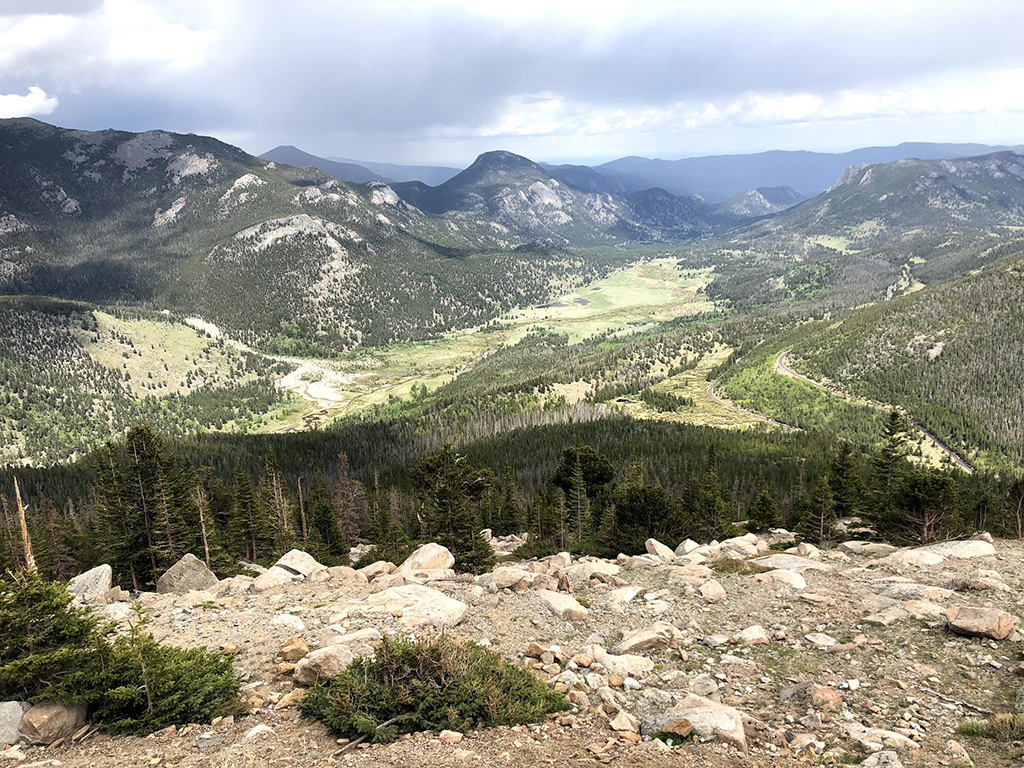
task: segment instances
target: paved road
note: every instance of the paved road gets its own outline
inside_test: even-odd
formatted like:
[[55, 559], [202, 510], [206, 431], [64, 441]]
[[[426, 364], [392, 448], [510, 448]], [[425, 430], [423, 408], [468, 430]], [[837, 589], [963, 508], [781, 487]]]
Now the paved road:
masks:
[[[775, 366], [776, 371], [782, 375], [798, 379], [827, 392], [835, 396], [843, 397], [850, 402], [854, 402], [885, 410], [891, 410], [894, 406], [853, 395], [833, 389], [798, 372], [789, 367], [786, 360], [789, 350], [785, 350], [778, 355]], [[910, 423], [924, 435], [936, 448], [949, 457], [952, 462], [969, 474], [973, 474], [976, 469], [961, 457], [921, 424], [908, 416], [903, 409], [898, 409]]]

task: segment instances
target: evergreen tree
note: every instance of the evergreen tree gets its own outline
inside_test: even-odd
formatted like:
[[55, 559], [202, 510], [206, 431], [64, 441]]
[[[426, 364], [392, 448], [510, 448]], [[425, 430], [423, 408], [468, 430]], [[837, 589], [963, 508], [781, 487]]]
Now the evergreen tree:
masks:
[[447, 547], [454, 556], [456, 570], [472, 573], [484, 572], [494, 565], [494, 552], [479, 534], [481, 529], [476, 512], [475, 505], [493, 482], [493, 473], [475, 468], [463, 456], [457, 455], [450, 445], [446, 445], [441, 451], [420, 461], [410, 472], [411, 478], [423, 497], [423, 513], [425, 533], [429, 540]]
[[260, 516], [272, 525], [274, 536], [274, 548], [276, 552], [284, 553], [296, 545], [298, 537], [292, 527], [293, 520], [295, 516], [295, 504], [276, 456], [273, 452], [268, 452], [265, 457], [263, 473], [258, 490], [258, 497], [261, 508]]
[[268, 518], [257, 497], [250, 477], [240, 464], [236, 466], [234, 477], [234, 500], [229, 527], [229, 532], [234, 548], [238, 555], [249, 562], [269, 561], [274, 554], [275, 533], [273, 521]]
[[854, 517], [861, 514], [865, 491], [860, 472], [860, 464], [858, 455], [849, 442], [841, 441], [830, 459], [830, 469], [831, 487], [835, 503], [837, 517]]
[[348, 564], [350, 546], [341, 533], [330, 495], [319, 476], [315, 476], [312, 483], [308, 501], [308, 520], [310, 531], [310, 541], [315, 543], [309, 547], [310, 553], [326, 564], [335, 565]]
[[805, 540], [823, 547], [831, 546], [835, 532], [836, 517], [835, 510], [835, 503], [832, 494], [829, 476], [826, 474], [820, 478], [813, 488], [806, 515], [802, 521], [799, 531]]
[[750, 509], [748, 515], [748, 530], [755, 532], [762, 532], [780, 526], [779, 507], [774, 498], [767, 490], [762, 489]]

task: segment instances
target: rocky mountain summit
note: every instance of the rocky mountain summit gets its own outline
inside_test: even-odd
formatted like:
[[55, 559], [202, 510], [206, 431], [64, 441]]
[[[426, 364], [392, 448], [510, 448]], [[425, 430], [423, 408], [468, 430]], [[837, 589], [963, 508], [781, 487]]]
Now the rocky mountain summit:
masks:
[[[156, 637], [182, 647], [203, 646], [233, 655], [248, 716], [180, 726], [147, 739], [111, 738], [79, 725], [51, 747], [12, 746], [1, 757], [37, 764], [124, 766], [145, 752], [151, 765], [456, 765], [490, 761], [512, 766], [574, 760], [658, 765], [814, 763], [912, 766], [1002, 764], [1000, 744], [977, 736], [977, 721], [1013, 709], [1018, 687], [1021, 599], [1015, 587], [1023, 572], [1021, 544], [982, 537], [910, 549], [852, 540], [824, 552], [805, 543], [793, 548], [790, 533], [777, 529], [702, 546], [688, 540], [673, 550], [652, 539], [646, 551], [607, 560], [560, 555], [520, 562], [508, 555], [493, 572], [474, 577], [454, 573], [451, 553], [436, 544], [424, 545], [400, 566], [382, 561], [360, 569], [324, 566], [296, 549], [259, 574], [219, 579], [189, 554], [162, 577], [157, 591], [133, 598], [151, 613]], [[421, 635], [440, 631], [487, 646], [542, 678], [568, 697], [574, 709], [535, 726], [412, 735], [389, 745], [340, 745], [317, 723], [299, 718], [294, 707], [311, 684], [331, 678], [383, 636]], [[79, 601], [122, 623], [130, 621], [132, 597], [111, 585], [103, 565], [70, 583]], [[492, 541], [501, 553], [521, 543], [514, 539]]]

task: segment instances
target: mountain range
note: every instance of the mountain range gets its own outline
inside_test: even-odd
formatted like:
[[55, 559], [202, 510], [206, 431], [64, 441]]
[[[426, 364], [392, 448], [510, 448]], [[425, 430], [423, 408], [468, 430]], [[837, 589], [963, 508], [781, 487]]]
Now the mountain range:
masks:
[[[551, 176], [576, 189], [624, 196], [657, 186], [678, 196], [699, 195], [710, 203], [718, 204], [753, 190], [776, 187], [791, 187], [794, 202], [815, 196], [831, 187], [846, 168], [856, 165], [888, 163], [906, 159], [954, 159], [1008, 150], [1022, 153], [1024, 145], [1002, 146], [965, 143], [906, 142], [894, 147], [867, 147], [841, 153], [798, 151], [772, 151], [752, 154], [722, 155], [666, 160], [633, 156], [621, 158], [597, 166], [540, 164]], [[387, 163], [373, 163], [336, 157], [320, 158], [289, 146], [280, 146], [262, 154], [263, 158], [292, 165], [316, 167], [342, 181], [361, 182], [376, 180], [386, 183], [417, 181], [429, 186], [441, 185], [459, 173], [459, 169], [433, 166], [406, 166]]]

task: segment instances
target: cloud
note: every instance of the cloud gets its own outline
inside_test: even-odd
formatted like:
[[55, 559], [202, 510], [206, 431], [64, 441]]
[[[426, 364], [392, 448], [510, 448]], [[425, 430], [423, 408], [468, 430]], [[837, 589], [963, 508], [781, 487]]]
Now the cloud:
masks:
[[34, 86], [29, 88], [27, 96], [14, 94], [8, 95], [0, 94], [0, 118], [25, 117], [50, 114], [58, 107], [58, 99], [48, 95], [40, 88]]

